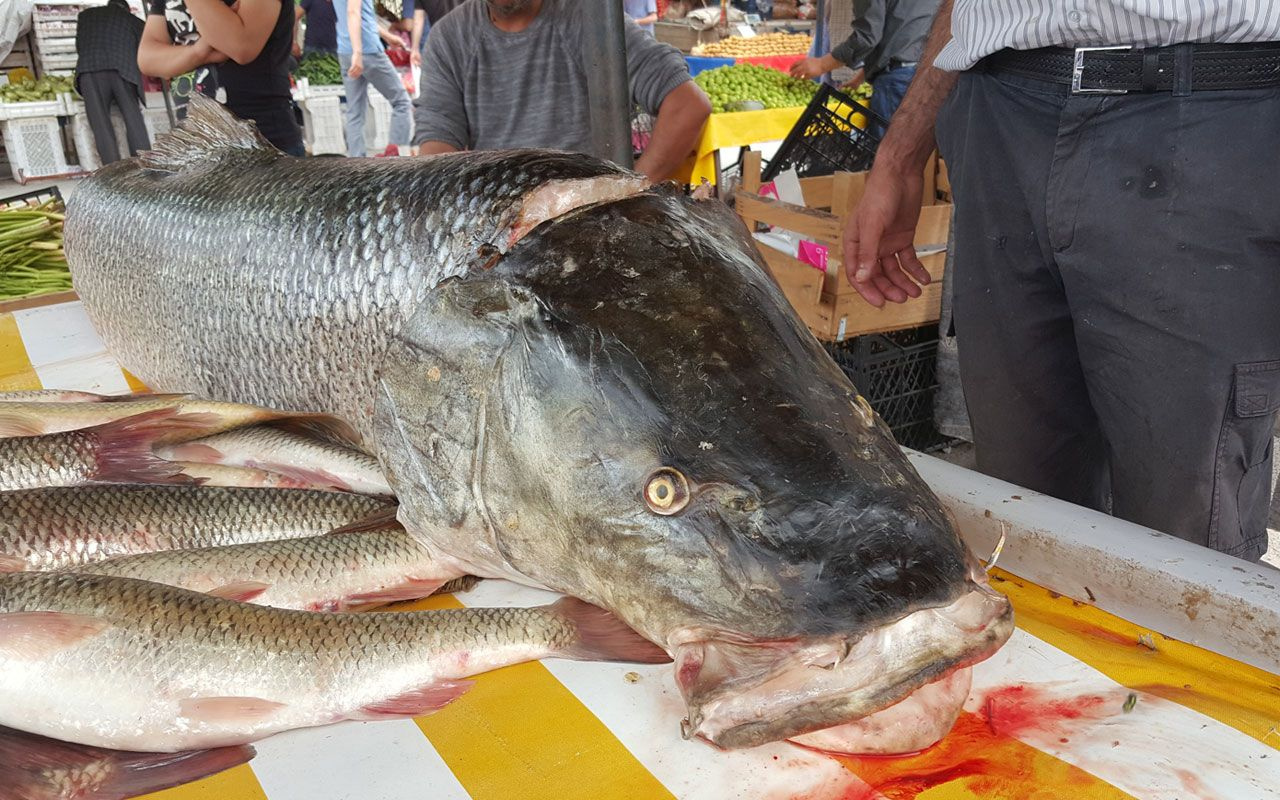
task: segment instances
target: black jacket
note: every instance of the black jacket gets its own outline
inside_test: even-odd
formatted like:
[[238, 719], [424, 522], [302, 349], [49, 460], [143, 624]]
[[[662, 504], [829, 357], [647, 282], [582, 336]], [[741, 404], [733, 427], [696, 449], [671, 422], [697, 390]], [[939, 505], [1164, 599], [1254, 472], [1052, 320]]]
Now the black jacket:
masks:
[[76, 74], [78, 90], [80, 74], [89, 72], [111, 70], [118, 72], [123, 79], [133, 85], [142, 97], [142, 78], [137, 63], [137, 54], [145, 23], [132, 14], [126, 0], [110, 0], [106, 6], [86, 9], [77, 16], [76, 45], [78, 56]]

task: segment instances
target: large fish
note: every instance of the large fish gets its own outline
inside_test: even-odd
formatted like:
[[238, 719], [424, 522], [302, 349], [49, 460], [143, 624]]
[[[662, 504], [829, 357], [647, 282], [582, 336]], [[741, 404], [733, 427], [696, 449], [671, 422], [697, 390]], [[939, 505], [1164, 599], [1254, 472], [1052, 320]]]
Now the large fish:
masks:
[[325, 491], [249, 488], [214, 488], [159, 485], [107, 485], [0, 492], [0, 572], [59, 569], [124, 555], [320, 535], [371, 518], [392, 506], [386, 499]]
[[936, 739], [939, 691], [914, 692], [993, 654], [1013, 630], [1010, 606], [988, 583], [933, 493], [910, 466], [889, 432], [793, 313], [738, 219], [723, 204], [696, 201], [591, 157], [543, 151], [452, 154], [421, 160], [294, 160], [268, 147], [252, 129], [197, 99], [189, 123], [139, 160], [112, 164], [81, 185], [68, 202], [65, 249], [78, 290], [98, 331], [124, 365], [159, 390], [336, 414], [354, 423], [388, 475], [407, 530], [466, 573], [551, 588], [608, 608], [674, 656], [688, 711], [684, 733], [737, 748], [842, 726], [905, 700]]
[[430, 713], [468, 689], [466, 677], [511, 664], [549, 657], [658, 662], [667, 655], [604, 611], [570, 597], [538, 609], [464, 609], [367, 614], [294, 611], [266, 608], [133, 579], [69, 574], [13, 573], [0, 576], [0, 724], [65, 741], [115, 749], [168, 752], [243, 744], [285, 730], [349, 720], [391, 719]]

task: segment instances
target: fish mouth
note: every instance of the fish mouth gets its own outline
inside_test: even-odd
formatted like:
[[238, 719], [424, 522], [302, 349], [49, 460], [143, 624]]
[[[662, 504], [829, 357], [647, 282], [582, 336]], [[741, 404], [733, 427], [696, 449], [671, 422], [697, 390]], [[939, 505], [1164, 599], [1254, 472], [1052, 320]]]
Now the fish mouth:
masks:
[[[1013, 612], [1008, 600], [984, 583], [968, 583], [965, 592], [947, 606], [920, 609], [854, 639], [838, 636], [780, 642], [743, 642], [731, 636], [686, 640], [676, 645], [677, 680], [689, 709], [681, 728], [686, 738], [700, 737], [723, 749], [745, 748], [831, 729], [827, 735], [799, 739], [800, 743], [836, 752], [909, 752], [930, 745], [948, 732], [968, 691], [968, 667], [993, 655], [1013, 633]], [[882, 718], [893, 718], [898, 729], [902, 717], [919, 717], [912, 737], [877, 736]]]

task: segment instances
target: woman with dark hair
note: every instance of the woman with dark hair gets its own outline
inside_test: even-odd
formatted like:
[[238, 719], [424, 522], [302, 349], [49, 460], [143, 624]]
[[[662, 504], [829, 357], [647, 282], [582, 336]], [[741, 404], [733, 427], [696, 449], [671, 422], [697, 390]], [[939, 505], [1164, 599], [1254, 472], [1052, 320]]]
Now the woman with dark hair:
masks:
[[294, 22], [294, 0], [237, 0], [229, 5], [220, 0], [152, 0], [138, 56], [139, 68], [146, 74], [170, 79], [203, 65], [216, 63], [220, 86], [226, 91], [226, 106], [239, 117], [253, 121], [264, 136], [276, 147], [293, 155], [304, 155], [302, 135], [293, 112], [289, 73]]

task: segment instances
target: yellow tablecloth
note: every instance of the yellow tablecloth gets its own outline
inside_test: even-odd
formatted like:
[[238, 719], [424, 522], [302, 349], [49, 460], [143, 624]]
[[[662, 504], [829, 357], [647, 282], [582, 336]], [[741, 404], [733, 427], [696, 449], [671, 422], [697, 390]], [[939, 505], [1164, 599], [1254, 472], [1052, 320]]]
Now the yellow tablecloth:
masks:
[[704, 179], [713, 184], [717, 182], [715, 153], [718, 149], [728, 147], [739, 147], [753, 144], [784, 139], [804, 110], [804, 106], [780, 109], [714, 114], [709, 118], [696, 147], [696, 154], [685, 163], [675, 177], [677, 181], [697, 185]]

